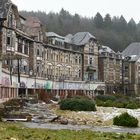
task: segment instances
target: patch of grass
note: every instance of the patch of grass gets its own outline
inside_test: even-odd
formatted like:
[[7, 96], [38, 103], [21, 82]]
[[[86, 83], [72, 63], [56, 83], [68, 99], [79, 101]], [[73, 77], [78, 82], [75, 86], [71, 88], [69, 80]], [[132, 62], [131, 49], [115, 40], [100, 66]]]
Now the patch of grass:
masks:
[[72, 130], [57, 130], [39, 129], [32, 129], [21, 126], [23, 125], [12, 123], [0, 123], [0, 140], [9, 140], [10, 138], [14, 138], [20, 140], [94, 140], [122, 140], [120, 139], [127, 140], [131, 140], [133, 139], [138, 140], [140, 137], [140, 135], [136, 135], [128, 133], [127, 134], [109, 133], [98, 132], [94, 132], [90, 130], [80, 130], [76, 131]]

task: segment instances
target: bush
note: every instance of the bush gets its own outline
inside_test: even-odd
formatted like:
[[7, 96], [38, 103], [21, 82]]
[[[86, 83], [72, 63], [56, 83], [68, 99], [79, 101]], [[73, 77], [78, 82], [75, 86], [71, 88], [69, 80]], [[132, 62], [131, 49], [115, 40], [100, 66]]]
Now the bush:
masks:
[[100, 100], [96, 99], [96, 105], [99, 106], [104, 106], [104, 102]]
[[74, 97], [72, 98], [68, 98], [61, 101], [60, 101], [59, 105], [60, 103], [60, 109], [65, 110], [80, 111], [96, 111], [96, 109], [94, 101], [85, 97], [86, 98], [82, 97]]
[[113, 101], [111, 100], [106, 100], [108, 101], [104, 102], [103, 106], [106, 107], [113, 107], [114, 105]]
[[113, 118], [113, 125], [123, 126], [132, 127], [137, 127], [138, 126], [138, 122], [137, 118], [134, 117], [130, 115], [126, 112], [124, 113], [119, 116], [117, 116]]
[[4, 106], [19, 107], [23, 106], [23, 100], [19, 99], [12, 99], [10, 100], [9, 100], [3, 103]]
[[97, 99], [105, 102], [105, 101], [109, 100], [114, 101], [116, 100], [116, 97], [112, 95], [98, 95], [98, 97], [97, 95], [95, 99]]
[[120, 108], [124, 108], [125, 107], [124, 103], [120, 102], [113, 103], [115, 104], [115, 107]]
[[128, 102], [126, 106], [126, 108], [131, 109], [137, 109], [138, 107], [138, 105], [136, 103], [132, 102]]

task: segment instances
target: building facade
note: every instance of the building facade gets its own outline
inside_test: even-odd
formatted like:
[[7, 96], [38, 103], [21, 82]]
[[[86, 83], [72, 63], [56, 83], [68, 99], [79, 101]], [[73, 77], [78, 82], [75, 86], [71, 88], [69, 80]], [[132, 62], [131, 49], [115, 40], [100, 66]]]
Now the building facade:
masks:
[[140, 93], [140, 43], [138, 42], [134, 42], [136, 43], [132, 43], [122, 52], [123, 58], [123, 87], [124, 93], [127, 95], [132, 95], [130, 96], [139, 95]]
[[110, 48], [106, 46], [102, 46], [99, 51], [99, 80], [103, 80], [106, 84], [106, 92], [108, 93], [119, 92], [121, 87], [120, 86], [122, 83], [122, 56], [120, 52], [116, 53]]
[[97, 81], [98, 79], [98, 48], [97, 41], [94, 36], [87, 32], [80, 32], [74, 35], [75, 36], [69, 35], [65, 37], [60, 36], [52, 32], [48, 32], [50, 33], [47, 33], [46, 55], [46, 71], [48, 75], [48, 72], [50, 77], [52, 75], [58, 78], [55, 79], [61, 79], [79, 81], [85, 80], [88, 81]]
[[[24, 30], [24, 26], [25, 18], [24, 18], [20, 15], [19, 15], [17, 7], [11, 1], [6, 0], [1, 2], [5, 5], [3, 6], [8, 5], [7, 7], [3, 9], [4, 17], [1, 17], [2, 22], [1, 25], [1, 38], [0, 55], [3, 61], [2, 62], [2, 67], [11, 73], [16, 74], [19, 72], [18, 66], [19, 68], [20, 66], [20, 74], [27, 75], [28, 75], [29, 69], [29, 54], [30, 50], [33, 46], [33, 40]], [[11, 83], [12, 85], [12, 80]], [[18, 82], [20, 82], [19, 80]]]
[[[45, 32], [41, 23], [38, 18], [34, 17], [30, 17], [26, 18], [26, 19], [19, 14], [17, 6], [13, 4], [10, 0], [0, 0], [1, 5], [0, 12], [0, 57], [2, 61], [2, 74], [1, 79], [2, 86], [6, 85], [8, 87], [15, 87], [27, 89], [30, 84], [30, 88], [35, 88], [44, 87], [49, 80], [50, 83], [57, 82], [51, 85], [53, 85], [53, 89], [63, 89], [64, 87], [79, 90], [81, 89], [81, 85], [85, 84], [85, 90], [90, 90], [94, 91], [100, 84], [98, 80], [98, 42], [96, 38], [88, 32], [79, 32], [74, 35], [70, 34], [64, 37], [52, 32]], [[35, 82], [32, 85], [29, 81]], [[60, 81], [60, 84], [56, 83]]]

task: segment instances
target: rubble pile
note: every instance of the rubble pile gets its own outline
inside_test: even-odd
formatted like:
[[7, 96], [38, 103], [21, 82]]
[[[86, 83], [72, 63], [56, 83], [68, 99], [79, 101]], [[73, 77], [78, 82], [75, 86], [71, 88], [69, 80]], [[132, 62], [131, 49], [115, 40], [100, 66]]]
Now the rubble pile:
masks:
[[97, 111], [96, 112], [92, 111], [63, 111], [59, 111], [61, 112], [57, 111], [59, 110], [59, 108], [55, 109], [57, 108], [51, 109], [55, 112], [59, 112], [60, 113], [56, 113], [58, 114], [65, 118], [67, 118], [69, 123], [73, 124], [92, 125], [96, 126], [99, 125], [101, 126], [112, 125], [112, 119], [116, 116], [120, 115], [121, 113], [128, 112], [129, 114], [134, 116], [135, 118], [136, 116], [139, 121], [140, 119], [140, 109], [127, 109], [123, 108], [107, 107], [97, 107]]

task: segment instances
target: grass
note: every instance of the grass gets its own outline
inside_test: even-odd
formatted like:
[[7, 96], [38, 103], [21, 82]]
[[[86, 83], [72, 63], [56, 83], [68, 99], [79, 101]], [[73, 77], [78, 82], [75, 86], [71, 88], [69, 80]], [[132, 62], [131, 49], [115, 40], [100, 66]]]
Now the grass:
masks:
[[32, 129], [24, 127], [20, 124], [14, 123], [0, 123], [0, 140], [10, 140], [11, 138], [15, 138], [15, 140], [94, 140], [130, 140], [134, 139], [135, 140], [140, 140], [140, 135], [130, 134], [129, 133], [125, 134], [107, 133], [95, 132], [88, 130], [81, 130], [77, 131], [69, 130], [57, 130], [39, 129]]

